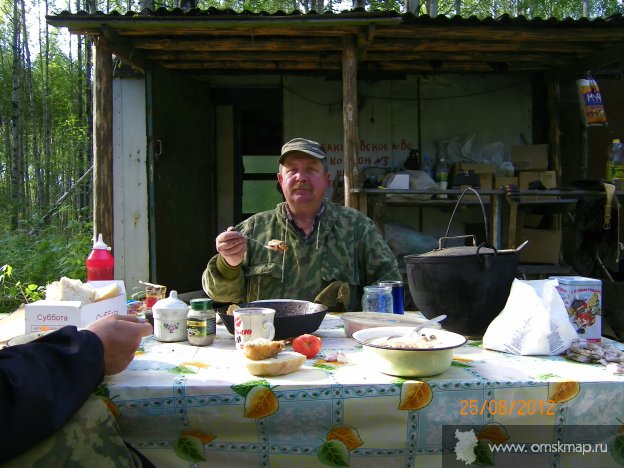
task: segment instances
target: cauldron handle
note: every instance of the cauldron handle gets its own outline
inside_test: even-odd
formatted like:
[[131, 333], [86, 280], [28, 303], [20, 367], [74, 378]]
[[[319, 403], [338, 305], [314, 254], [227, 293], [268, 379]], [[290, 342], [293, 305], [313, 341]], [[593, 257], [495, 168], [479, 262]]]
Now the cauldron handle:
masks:
[[476, 255], [477, 261], [481, 264], [481, 268], [485, 271], [488, 271], [492, 266], [496, 257], [498, 250], [493, 246], [489, 246], [493, 251], [493, 255], [484, 255], [480, 253], [481, 249], [487, 245], [481, 243], [477, 248]]
[[455, 214], [466, 192], [471, 191], [475, 194], [480, 204], [482, 211], [484, 221], [485, 241], [484, 245], [488, 247], [492, 247], [490, 244], [489, 238], [487, 218], [485, 208], [482, 200], [478, 192], [474, 188], [470, 187], [466, 187], [461, 194], [457, 201], [450, 218], [445, 235], [445, 237], [448, 237], [452, 222]]
[[445, 248], [446, 241], [449, 240], [453, 240], [464, 239], [464, 243], [466, 238], [467, 239], [472, 239], [473, 246], [477, 248], [476, 240], [476, 236], [472, 235], [461, 235], [463, 236], [441, 237], [438, 241], [438, 250], [441, 250]]

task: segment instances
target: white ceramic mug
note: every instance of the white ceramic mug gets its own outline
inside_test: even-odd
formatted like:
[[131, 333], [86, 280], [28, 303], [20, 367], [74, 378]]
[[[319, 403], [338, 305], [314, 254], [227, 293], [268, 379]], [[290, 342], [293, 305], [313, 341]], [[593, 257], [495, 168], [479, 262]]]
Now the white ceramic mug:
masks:
[[249, 307], [247, 308], [239, 308], [234, 311], [234, 331], [236, 348], [242, 350], [245, 342], [250, 341], [254, 339], [261, 338], [272, 340], [275, 334], [275, 329], [273, 324], [275, 313], [274, 309], [259, 307]]

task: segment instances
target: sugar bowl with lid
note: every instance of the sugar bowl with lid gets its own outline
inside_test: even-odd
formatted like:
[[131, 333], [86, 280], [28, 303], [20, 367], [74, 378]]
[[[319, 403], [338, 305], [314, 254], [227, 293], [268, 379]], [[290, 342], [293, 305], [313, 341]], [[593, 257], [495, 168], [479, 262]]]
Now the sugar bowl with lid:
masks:
[[170, 342], [183, 341], [187, 339], [187, 332], [186, 321], [188, 310], [188, 305], [177, 297], [177, 291], [172, 290], [168, 298], [161, 299], [155, 303], [152, 307], [154, 322], [154, 334], [157, 340], [164, 342]]

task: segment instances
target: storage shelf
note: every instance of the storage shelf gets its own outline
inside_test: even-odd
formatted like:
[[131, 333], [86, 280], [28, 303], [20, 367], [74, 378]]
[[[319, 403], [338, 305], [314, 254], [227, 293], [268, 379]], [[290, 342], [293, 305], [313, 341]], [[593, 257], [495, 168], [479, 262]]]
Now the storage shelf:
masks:
[[[507, 197], [507, 191], [503, 189], [491, 189], [477, 190], [490, 213], [490, 239], [495, 248], [503, 248], [503, 210], [507, 209], [507, 246], [514, 246], [517, 220], [516, 215], [518, 210], [526, 210], [534, 213], [551, 214], [560, 214], [574, 210], [577, 200], [582, 197], [604, 197], [605, 193], [600, 191], [559, 188], [543, 190], [521, 190], [517, 192], [520, 198], [515, 200]], [[382, 212], [385, 206], [426, 207], [435, 207], [443, 209], [457, 204], [458, 195], [463, 193], [464, 189], [450, 189], [445, 191], [435, 190], [389, 189], [370, 189], [356, 188], [349, 191], [358, 195], [359, 210], [379, 224], [380, 220], [378, 214]], [[527, 274], [538, 275], [542, 271], [549, 270], [554, 274], [562, 274], [571, 270], [564, 266], [562, 270], [557, 270], [558, 265], [522, 265]], [[473, 193], [468, 192], [460, 204], [470, 206], [478, 206], [479, 202], [475, 198]], [[422, 200], [408, 198], [409, 196], [426, 195], [433, 197], [440, 194], [447, 194], [448, 199], [431, 198]], [[624, 196], [624, 191], [618, 191], [614, 194], [619, 197]], [[406, 197], [392, 197], [401, 195]]]

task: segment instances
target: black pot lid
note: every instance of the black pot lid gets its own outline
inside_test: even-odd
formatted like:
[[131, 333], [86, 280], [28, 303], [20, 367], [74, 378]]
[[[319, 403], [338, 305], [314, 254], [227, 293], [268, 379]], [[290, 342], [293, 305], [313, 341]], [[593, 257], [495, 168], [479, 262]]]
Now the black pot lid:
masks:
[[[499, 252], [491, 248], [483, 246], [482, 247], [472, 246], [460, 246], [456, 247], [452, 247], [437, 249], [422, 254], [406, 256], [409, 257], [420, 258], [425, 257], [429, 258], [440, 257], [453, 257], [482, 255], [492, 255]], [[514, 252], [505, 252], [509, 254]]]

